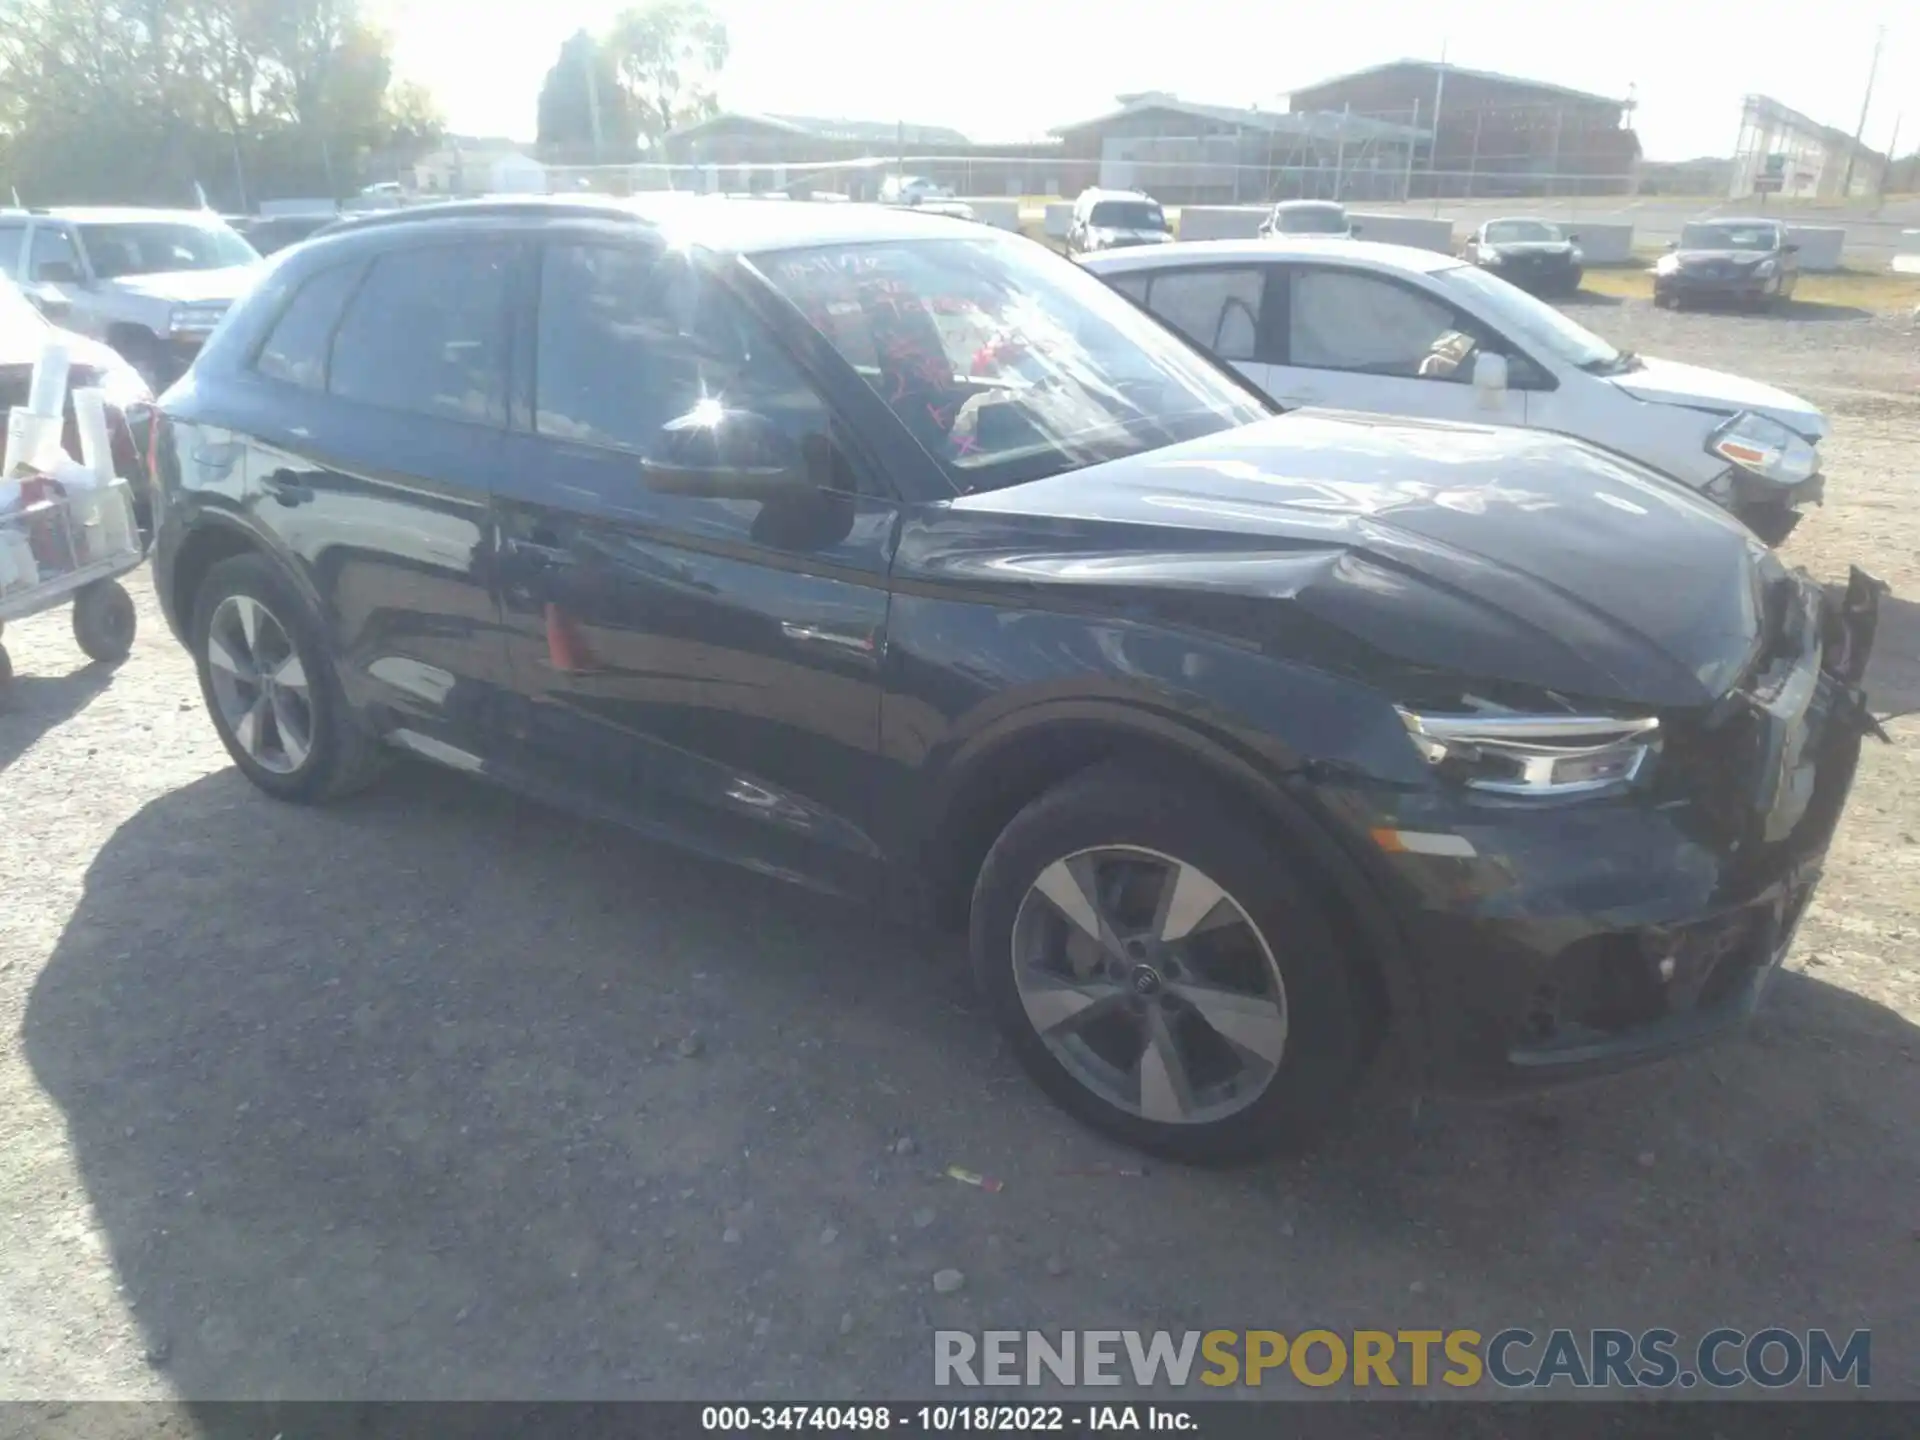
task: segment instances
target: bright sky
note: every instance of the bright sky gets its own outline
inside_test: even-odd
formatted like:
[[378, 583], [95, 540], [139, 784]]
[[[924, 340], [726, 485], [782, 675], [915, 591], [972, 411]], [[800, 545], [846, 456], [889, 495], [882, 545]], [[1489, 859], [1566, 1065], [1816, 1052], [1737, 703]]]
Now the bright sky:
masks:
[[[708, 0], [729, 26], [733, 52], [719, 89], [726, 108], [948, 125], [982, 141], [1028, 138], [1111, 109], [1115, 93], [1160, 88], [1194, 101], [1276, 107], [1289, 88], [1390, 59], [1446, 55], [1451, 62], [1613, 95], [1637, 94], [1642, 145], [1651, 159], [1731, 154], [1744, 92], [1761, 92], [1846, 132], [1856, 125], [1878, 23], [1888, 29], [1864, 140], [1885, 150], [1899, 123], [1901, 154], [1920, 148], [1920, 19], [1909, 0], [1619, 0], [1573, 7], [1526, 0], [1350, 0], [1305, 8], [1259, 0], [1109, 0], [1095, 6], [1032, 0], [976, 0], [932, 6], [889, 0]], [[577, 28], [601, 29], [620, 0], [508, 0], [493, 11], [466, 0], [373, 0], [398, 38], [399, 69], [433, 90], [454, 132], [532, 140], [538, 88], [563, 39]]]

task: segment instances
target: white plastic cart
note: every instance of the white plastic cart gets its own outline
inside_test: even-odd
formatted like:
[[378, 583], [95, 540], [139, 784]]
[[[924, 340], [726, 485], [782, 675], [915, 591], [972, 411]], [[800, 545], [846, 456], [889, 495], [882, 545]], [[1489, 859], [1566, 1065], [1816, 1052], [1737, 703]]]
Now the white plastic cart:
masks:
[[[0, 513], [0, 635], [8, 623], [72, 602], [73, 635], [82, 651], [96, 662], [117, 663], [129, 654], [137, 629], [133, 600], [117, 578], [138, 567], [145, 557], [127, 480], [119, 478], [105, 486], [49, 496]], [[4, 646], [0, 644], [0, 705], [4, 704], [13, 670]]]

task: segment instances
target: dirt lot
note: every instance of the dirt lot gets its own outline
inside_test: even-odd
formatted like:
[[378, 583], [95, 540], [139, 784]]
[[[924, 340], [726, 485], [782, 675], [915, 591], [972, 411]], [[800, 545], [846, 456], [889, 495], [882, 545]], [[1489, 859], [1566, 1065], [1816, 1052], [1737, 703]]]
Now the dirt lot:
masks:
[[[929, 1391], [932, 1327], [1668, 1326], [1691, 1338], [1714, 1326], [1873, 1327], [1875, 1391], [1920, 1396], [1920, 717], [1895, 722], [1896, 748], [1873, 747], [1798, 953], [1751, 1031], [1705, 1056], [1573, 1091], [1496, 1106], [1376, 1095], [1357, 1111], [1351, 1133], [1317, 1156], [1226, 1175], [1150, 1167], [1084, 1133], [1041, 1100], [998, 1047], [950, 944], [524, 804], [451, 776], [409, 769], [358, 802], [315, 813], [264, 800], [230, 769], [141, 579], [142, 639], [118, 674], [80, 667], [61, 616], [9, 630], [21, 682], [0, 745], [0, 1396], [896, 1396]], [[1805, 525], [1791, 552], [1826, 575], [1863, 561], [1896, 586], [1877, 659], [1879, 709], [1920, 707], [1920, 339], [1905, 321], [1805, 310], [1786, 318], [1719, 317], [1592, 301], [1580, 316], [1625, 345], [1784, 381], [1832, 409], [1831, 502]], [[940, 1177], [950, 1162], [1004, 1179], [996, 1194]], [[929, 1278], [946, 1266], [966, 1274], [958, 1293], [935, 1294]]]

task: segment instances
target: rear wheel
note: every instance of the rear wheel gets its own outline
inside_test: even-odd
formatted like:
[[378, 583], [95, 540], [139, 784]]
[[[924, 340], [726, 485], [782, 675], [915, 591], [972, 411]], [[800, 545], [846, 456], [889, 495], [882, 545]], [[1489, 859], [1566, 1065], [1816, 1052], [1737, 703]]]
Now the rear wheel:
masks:
[[333, 660], [303, 601], [269, 561], [251, 553], [224, 561], [209, 572], [196, 597], [192, 638], [203, 694], [217, 732], [236, 764], [256, 786], [279, 799], [308, 802], [333, 798], [363, 786], [377, 774], [382, 756], [377, 744], [351, 713], [335, 677]]
[[1358, 990], [1316, 900], [1291, 878], [1291, 861], [1258, 826], [1206, 791], [1143, 780], [1126, 769], [1105, 766], [1037, 799], [1007, 826], [981, 869], [973, 900], [971, 947], [976, 978], [1023, 1064], [1055, 1101], [1089, 1124], [1147, 1150], [1193, 1161], [1231, 1160], [1303, 1143], [1336, 1118], [1359, 1073], [1364, 1025]]

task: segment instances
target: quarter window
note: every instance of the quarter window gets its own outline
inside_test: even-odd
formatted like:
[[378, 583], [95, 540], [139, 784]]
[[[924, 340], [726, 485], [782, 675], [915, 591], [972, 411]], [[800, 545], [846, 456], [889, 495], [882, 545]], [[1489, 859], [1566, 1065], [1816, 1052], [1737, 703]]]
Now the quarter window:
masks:
[[281, 314], [260, 351], [255, 368], [263, 375], [315, 391], [326, 387], [328, 351], [334, 328], [361, 269], [359, 265], [343, 265], [320, 271], [305, 281]]
[[48, 265], [63, 264], [71, 267], [77, 277], [80, 272], [79, 257], [73, 241], [67, 232], [58, 228], [42, 227], [35, 230], [31, 239], [29, 262], [29, 278], [36, 281], [43, 279], [43, 271]]
[[1259, 268], [1235, 269], [1216, 268], [1162, 273], [1154, 278], [1148, 301], [1150, 311], [1201, 347], [1226, 361], [1253, 361], [1258, 355], [1264, 275]]
[[1294, 366], [1409, 378], [1469, 379], [1470, 367], [1461, 364], [1473, 347], [1473, 339], [1461, 329], [1450, 306], [1409, 288], [1371, 275], [1311, 268], [1293, 276], [1289, 317], [1289, 361]]
[[378, 256], [350, 304], [334, 338], [328, 374], [329, 393], [373, 406], [497, 426], [505, 423], [508, 279], [514, 250], [507, 245], [421, 246]]

